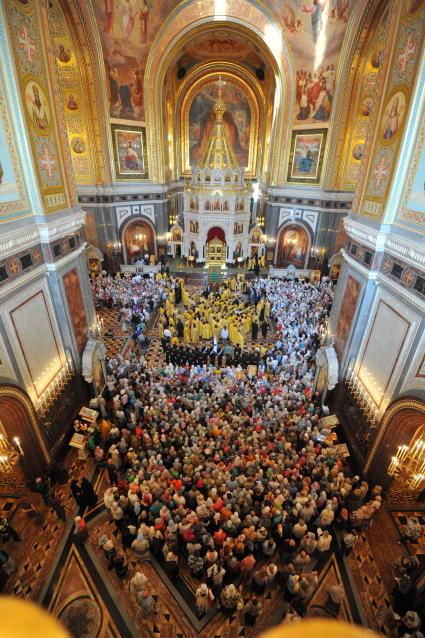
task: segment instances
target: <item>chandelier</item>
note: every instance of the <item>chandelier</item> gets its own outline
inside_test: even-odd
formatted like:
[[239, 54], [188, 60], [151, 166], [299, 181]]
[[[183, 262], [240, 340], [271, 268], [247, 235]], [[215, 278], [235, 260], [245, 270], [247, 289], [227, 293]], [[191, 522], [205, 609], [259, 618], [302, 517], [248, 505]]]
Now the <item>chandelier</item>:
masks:
[[425, 486], [425, 432], [421, 436], [409, 445], [402, 445], [398, 446], [396, 455], [392, 457], [387, 471], [389, 476], [394, 477], [403, 476], [408, 484], [409, 489], [419, 490]]
[[8, 438], [0, 421], [0, 472], [9, 472], [14, 466], [18, 464], [20, 458], [24, 453], [20, 440], [17, 436], [13, 437], [13, 443], [10, 442]]

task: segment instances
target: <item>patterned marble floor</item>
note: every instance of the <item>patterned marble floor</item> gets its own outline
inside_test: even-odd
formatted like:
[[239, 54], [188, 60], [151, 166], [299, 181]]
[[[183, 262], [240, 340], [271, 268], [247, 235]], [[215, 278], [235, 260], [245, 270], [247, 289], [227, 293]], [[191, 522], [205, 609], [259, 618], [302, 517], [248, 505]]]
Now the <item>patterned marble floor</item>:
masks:
[[113, 358], [122, 351], [131, 335], [131, 331], [123, 331], [119, 319], [121, 310], [106, 308], [97, 309], [98, 318], [103, 319], [102, 339], [103, 339], [108, 357]]
[[[6, 584], [5, 592], [40, 601], [68, 627], [72, 636], [115, 638], [119, 636], [152, 636], [156, 638], [193, 638], [200, 635], [210, 638], [254, 638], [263, 630], [280, 622], [286, 606], [279, 586], [269, 589], [263, 598], [263, 612], [255, 627], [244, 626], [241, 611], [228, 617], [220, 611], [212, 614], [200, 632], [191, 616], [155, 561], [141, 563], [131, 550], [126, 552], [131, 574], [122, 582], [114, 572], [108, 571], [98, 545], [99, 536], [105, 532], [115, 538], [113, 525], [108, 522], [103, 506], [102, 495], [108, 484], [104, 470], [95, 470], [93, 484], [99, 496], [98, 505], [90, 512], [86, 512], [90, 536], [85, 546], [75, 547], [72, 536], [72, 524], [61, 523], [52, 512], [45, 510], [43, 521], [40, 527], [25, 518], [13, 498], [3, 499], [0, 505], [6, 513], [17, 509], [12, 522], [24, 539], [19, 543], [10, 540], [7, 546], [19, 565], [19, 570]], [[321, 571], [317, 588], [308, 606], [308, 616], [325, 603], [327, 589], [334, 584], [342, 584], [345, 593], [341, 609], [341, 617], [348, 621], [355, 620], [358, 609], [353, 607], [353, 593], [344, 570], [347, 564], [356, 588], [369, 626], [385, 634], [389, 632], [389, 617], [392, 611], [389, 593], [394, 583], [389, 565], [399, 555], [406, 552], [404, 546], [399, 544], [400, 534], [388, 512], [378, 512], [374, 527], [362, 535], [352, 553], [345, 562], [333, 554]], [[129, 592], [129, 581], [133, 572], [139, 567], [147, 574], [157, 601], [157, 613], [150, 618], [142, 617], [138, 606]], [[90, 461], [82, 464], [72, 451], [66, 462], [71, 477], [81, 473], [92, 474], [94, 468]], [[69, 519], [77, 513], [67, 485], [58, 487], [58, 495], [65, 506]], [[248, 599], [249, 593], [244, 591], [244, 600]], [[83, 626], [85, 634], [79, 633]]]
[[387, 635], [390, 630], [391, 618], [393, 611], [390, 594], [395, 585], [394, 572], [391, 565], [401, 556], [408, 556], [410, 548], [402, 540], [402, 524], [405, 516], [411, 514], [425, 517], [425, 512], [416, 510], [394, 511], [383, 508], [376, 515], [373, 527], [361, 535], [348, 558], [348, 563], [352, 573], [357, 591], [362, 603], [368, 626]]
[[[21, 542], [16, 542], [12, 539], [3, 545], [18, 565], [18, 570], [8, 578], [3, 588], [3, 593], [7, 593], [33, 600], [37, 599], [44, 585], [46, 577], [61, 547], [64, 537], [72, 526], [73, 519], [77, 512], [76, 505], [69, 488], [69, 484], [55, 486], [54, 493], [65, 509], [68, 522], [62, 522], [53, 510], [45, 506], [40, 495], [30, 492], [20, 494], [14, 499], [7, 497], [1, 500], [3, 511], [8, 511], [8, 517], [21, 538]], [[78, 460], [76, 451], [72, 450], [66, 457], [65, 466], [69, 474], [69, 482], [81, 474], [89, 476], [92, 468], [92, 462], [90, 458], [85, 461]], [[21, 507], [24, 502], [30, 503], [41, 513], [39, 518], [29, 518]]]
[[[286, 607], [282, 594], [277, 586], [269, 589], [262, 598], [263, 612], [254, 628], [245, 625], [240, 611], [229, 616], [219, 611], [213, 614], [200, 633], [191, 617], [183, 610], [176, 588], [165, 585], [164, 576], [155, 561], [150, 560], [141, 562], [131, 549], [126, 551], [126, 559], [129, 565], [129, 576], [122, 582], [114, 572], [108, 571], [98, 543], [100, 536], [104, 533], [116, 540], [115, 526], [108, 521], [105, 513], [101, 507], [99, 513], [94, 513], [88, 525], [90, 533], [89, 540], [83, 548], [70, 547], [49, 601], [49, 610], [63, 622], [72, 635], [76, 635], [75, 628], [77, 621], [88, 628], [87, 636], [115, 636], [118, 627], [120, 636], [151, 636], [157, 638], [194, 638], [199, 635], [209, 638], [254, 638], [265, 629], [280, 621]], [[147, 576], [157, 604], [156, 613], [148, 618], [143, 617], [138, 606], [129, 591], [129, 581], [136, 569], [141, 569]], [[325, 602], [327, 589], [332, 585], [343, 583], [335, 557], [331, 556], [322, 571], [317, 589], [308, 606], [310, 613]], [[351, 622], [352, 616], [347, 597], [343, 599], [340, 617]], [[251, 595], [244, 591], [243, 596], [245, 603]]]

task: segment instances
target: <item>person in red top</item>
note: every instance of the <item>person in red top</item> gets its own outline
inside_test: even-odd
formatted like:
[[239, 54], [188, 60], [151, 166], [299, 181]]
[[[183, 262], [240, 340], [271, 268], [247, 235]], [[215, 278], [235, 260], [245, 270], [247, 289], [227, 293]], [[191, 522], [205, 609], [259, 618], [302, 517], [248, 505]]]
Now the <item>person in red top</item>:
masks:
[[224, 504], [224, 501], [220, 498], [218, 498], [214, 504], [214, 510], [218, 512], [219, 511], [223, 508]]
[[195, 535], [191, 527], [190, 527], [184, 532], [183, 537], [185, 543], [193, 542], [191, 541], [195, 540]]
[[249, 579], [252, 574], [254, 568], [256, 564], [256, 560], [253, 555], [254, 554], [248, 554], [241, 562], [241, 572], [245, 581]]
[[227, 536], [227, 535], [220, 527], [214, 534], [214, 540], [217, 547], [221, 547], [223, 544]]

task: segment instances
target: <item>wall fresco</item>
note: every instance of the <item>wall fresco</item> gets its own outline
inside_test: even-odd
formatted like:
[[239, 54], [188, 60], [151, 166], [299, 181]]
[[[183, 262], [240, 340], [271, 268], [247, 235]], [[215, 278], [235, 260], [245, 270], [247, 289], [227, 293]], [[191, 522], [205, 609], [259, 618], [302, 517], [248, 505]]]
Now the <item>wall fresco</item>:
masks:
[[5, 5], [7, 12], [19, 86], [25, 107], [23, 112], [25, 117], [38, 179], [42, 193], [44, 209], [47, 213], [66, 208], [68, 200], [65, 190], [58, 143], [55, 132], [48, 83], [48, 75], [43, 52], [40, 10], [42, 6], [37, 3], [15, 3], [10, 0], [6, 0]]
[[188, 72], [192, 68], [201, 63], [207, 62], [211, 60], [221, 60], [238, 62], [246, 67], [254, 74], [258, 69], [264, 70], [265, 64], [259, 49], [256, 45], [245, 38], [228, 29], [217, 29], [201, 35], [192, 39], [178, 58], [176, 64], [176, 70], [182, 67]]
[[377, 101], [376, 90], [381, 74], [383, 52], [388, 32], [389, 14], [388, 8], [381, 18], [378, 26], [368, 48], [360, 70], [360, 77], [356, 89], [357, 93], [347, 130], [347, 138], [342, 159], [341, 185], [344, 190], [354, 191], [357, 184], [363, 159], [366, 149], [366, 145], [370, 134], [373, 110]]
[[341, 304], [340, 312], [335, 332], [335, 349], [341, 363], [344, 353], [346, 344], [349, 334], [357, 305], [361, 287], [360, 282], [350, 275], [347, 280], [346, 286]]
[[93, 0], [93, 5], [98, 24], [103, 50], [109, 91], [110, 117], [133, 120], [144, 120], [144, 93], [143, 89], [144, 71], [150, 47], [155, 37], [166, 17], [179, 2], [174, 0]]
[[302, 126], [316, 124], [323, 126], [330, 118], [336, 73], [344, 37], [354, 0], [285, 0], [265, 0], [265, 5], [270, 9], [281, 26], [290, 46], [296, 71], [296, 103], [294, 115], [294, 126]]
[[64, 287], [69, 309], [69, 313], [72, 321], [73, 330], [79, 353], [81, 354], [85, 347], [87, 339], [87, 332], [88, 328], [86, 316], [77, 269], [75, 268], [65, 274], [63, 278]]
[[86, 113], [82, 79], [75, 49], [66, 20], [58, 1], [52, 2], [50, 13], [56, 61], [67, 133], [74, 176], [76, 184], [94, 184], [93, 170], [88, 139], [87, 115]]
[[14, 137], [7, 109], [6, 102], [3, 92], [2, 82], [0, 85], [0, 207], [1, 213], [0, 218], [5, 217], [10, 218], [10, 214], [25, 210], [28, 206], [26, 195], [21, 175], [22, 172], [19, 165], [15, 146]]
[[413, 2], [405, 0], [405, 3], [398, 5], [399, 14], [398, 27], [395, 37], [396, 45], [393, 49], [389, 66], [389, 74], [383, 99], [383, 108], [380, 117], [378, 134], [375, 139], [368, 168], [365, 191], [360, 206], [360, 214], [376, 218], [381, 218], [384, 212], [385, 204], [391, 185], [412, 95], [412, 86], [415, 79], [425, 34], [425, 13], [421, 9], [423, 2]]
[[[234, 151], [239, 165], [248, 167], [249, 149], [251, 130], [251, 110], [247, 99], [242, 90], [230, 81], [226, 81], [223, 85], [222, 92], [222, 98], [227, 108], [223, 118], [226, 133]], [[190, 161], [191, 165], [197, 165], [201, 160], [216, 119], [213, 110], [213, 106], [218, 94], [219, 89], [218, 82], [211, 82], [203, 87], [195, 96], [189, 109], [189, 129]]]
[[316, 184], [320, 183], [323, 164], [323, 160], [326, 143], [327, 133], [327, 129], [310, 129], [312, 130], [293, 131], [292, 135], [290, 157], [287, 180], [288, 182], [292, 182]]

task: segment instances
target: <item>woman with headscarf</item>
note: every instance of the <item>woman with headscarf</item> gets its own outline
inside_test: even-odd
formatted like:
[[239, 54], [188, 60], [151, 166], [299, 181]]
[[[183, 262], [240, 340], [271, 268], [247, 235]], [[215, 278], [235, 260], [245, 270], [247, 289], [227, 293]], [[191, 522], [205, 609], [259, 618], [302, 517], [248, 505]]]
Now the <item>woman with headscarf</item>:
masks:
[[88, 530], [86, 524], [85, 519], [80, 517], [81, 516], [76, 516], [74, 520], [74, 525], [73, 540], [75, 545], [81, 545], [85, 543], [88, 538]]
[[207, 584], [202, 583], [197, 589], [195, 594], [197, 611], [200, 618], [207, 613], [212, 604], [214, 600], [214, 596], [213, 592], [209, 589]]

